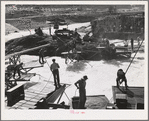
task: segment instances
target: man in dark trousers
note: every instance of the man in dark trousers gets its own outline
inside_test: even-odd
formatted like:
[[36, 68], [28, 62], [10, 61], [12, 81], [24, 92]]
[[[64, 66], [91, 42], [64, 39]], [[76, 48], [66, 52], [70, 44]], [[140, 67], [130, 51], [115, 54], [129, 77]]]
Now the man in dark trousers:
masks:
[[86, 80], [89, 78], [87, 76], [83, 76], [83, 78], [79, 80], [75, 83], [75, 85], [77, 88], [78, 90], [79, 88], [79, 106], [78, 104], [79, 107], [77, 108], [81, 109], [85, 109], [86, 95], [86, 88], [85, 90], [86, 84]]
[[60, 68], [59, 64], [55, 62], [57, 60], [53, 59], [52, 60], [53, 62], [50, 67], [51, 70], [54, 78], [55, 89], [57, 89], [61, 87], [60, 82], [59, 74], [59, 70], [58, 69]]
[[44, 64], [45, 62], [44, 63], [44, 58], [45, 48], [41, 48], [39, 51], [39, 62], [40, 64]]
[[131, 39], [131, 43], [132, 53], [133, 51], [134, 41], [132, 37]]
[[125, 74], [122, 69], [119, 69], [117, 73], [117, 79], [116, 80], [118, 89], [120, 85], [118, 84], [122, 84], [120, 83], [125, 82], [125, 86], [126, 90], [128, 86], [127, 85], [127, 80], [125, 76]]

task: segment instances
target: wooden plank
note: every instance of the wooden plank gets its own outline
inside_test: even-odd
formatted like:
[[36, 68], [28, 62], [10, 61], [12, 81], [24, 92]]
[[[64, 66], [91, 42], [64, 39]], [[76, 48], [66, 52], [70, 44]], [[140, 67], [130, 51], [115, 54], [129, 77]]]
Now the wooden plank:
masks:
[[23, 104], [22, 102], [18, 102], [11, 107], [13, 107], [17, 108]]
[[21, 108], [24, 107], [28, 109], [35, 109], [37, 107], [32, 105], [27, 104], [23, 104], [21, 107]]
[[7, 92], [11, 92], [24, 85], [24, 83], [22, 84], [18, 84], [12, 88], [8, 90], [7, 91]]
[[24, 101], [25, 100], [28, 101], [32, 99], [31, 97], [25, 97]]
[[33, 102], [38, 102], [39, 100], [34, 98], [29, 101]]
[[54, 103], [59, 96], [64, 92], [66, 85], [64, 85], [58, 89], [54, 92], [53, 93], [53, 94], [46, 99], [46, 102], [50, 103]]
[[38, 95], [42, 96], [40, 95], [45, 96], [50, 92], [46, 93], [39, 92], [32, 90], [28, 90], [24, 92], [26, 92], [26, 94], [33, 94], [38, 96]]
[[28, 90], [24, 92], [26, 93], [24, 94], [29, 95], [37, 95], [37, 93], [31, 92]]
[[33, 105], [35, 105], [37, 103], [35, 102], [28, 101], [24, 104]]
[[71, 107], [69, 105], [65, 105], [59, 104], [48, 103], [49, 108], [50, 107], [53, 107], [54, 109], [61, 108], [65, 109], [69, 109]]

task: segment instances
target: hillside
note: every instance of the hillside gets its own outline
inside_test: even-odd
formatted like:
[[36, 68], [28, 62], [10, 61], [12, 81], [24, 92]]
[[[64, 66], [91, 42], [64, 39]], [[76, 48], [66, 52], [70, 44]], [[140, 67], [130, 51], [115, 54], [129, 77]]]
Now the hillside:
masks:
[[[133, 8], [132, 7], [131, 5], [39, 5], [16, 5], [18, 4], [14, 5], [16, 9], [17, 10], [12, 10], [11, 5], [6, 6], [6, 23], [8, 23], [21, 30], [27, 29], [34, 29], [40, 26], [41, 28], [46, 27], [50, 27], [48, 26], [50, 25], [46, 24], [46, 20], [57, 18], [65, 19], [66, 20], [68, 24], [74, 23], [89, 22], [95, 19], [96, 18], [104, 16], [110, 14], [114, 12], [118, 13], [121, 9], [125, 10], [129, 10]], [[138, 6], [137, 7], [141, 8], [144, 6]]]

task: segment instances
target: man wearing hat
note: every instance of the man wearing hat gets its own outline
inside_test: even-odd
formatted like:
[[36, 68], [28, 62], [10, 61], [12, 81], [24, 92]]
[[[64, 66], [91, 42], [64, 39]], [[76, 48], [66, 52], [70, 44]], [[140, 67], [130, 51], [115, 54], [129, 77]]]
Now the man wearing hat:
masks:
[[77, 88], [78, 90], [79, 88], [79, 98], [80, 96], [79, 102], [79, 106], [78, 104], [79, 107], [77, 108], [81, 109], [85, 109], [86, 95], [86, 88], [85, 90], [86, 84], [86, 80], [89, 78], [86, 76], [87, 75], [83, 76], [83, 78], [79, 80], [75, 83], [75, 85]]
[[53, 59], [52, 60], [53, 62], [50, 67], [51, 70], [54, 78], [55, 87], [56, 89], [60, 88], [61, 84], [60, 86], [59, 72], [58, 68], [60, 68], [59, 64], [55, 62], [57, 60]]

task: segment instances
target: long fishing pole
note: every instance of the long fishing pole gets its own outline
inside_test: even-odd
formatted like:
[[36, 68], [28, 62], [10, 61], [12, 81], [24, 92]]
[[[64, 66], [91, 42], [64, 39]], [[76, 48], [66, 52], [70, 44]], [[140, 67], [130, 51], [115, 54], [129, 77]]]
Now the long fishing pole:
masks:
[[125, 73], [126, 74], [131, 64], [135, 57], [141, 46], [144, 40], [143, 39], [137, 50], [135, 54], [128, 67]]

